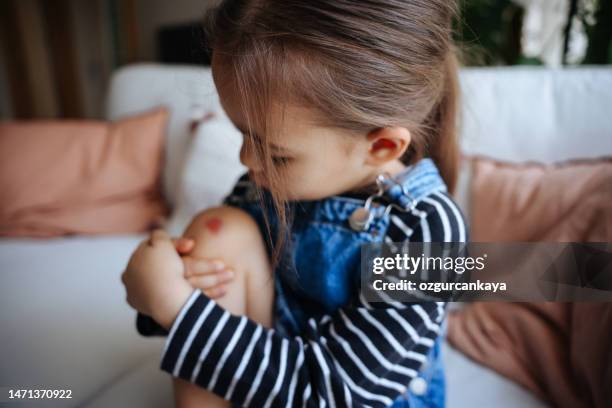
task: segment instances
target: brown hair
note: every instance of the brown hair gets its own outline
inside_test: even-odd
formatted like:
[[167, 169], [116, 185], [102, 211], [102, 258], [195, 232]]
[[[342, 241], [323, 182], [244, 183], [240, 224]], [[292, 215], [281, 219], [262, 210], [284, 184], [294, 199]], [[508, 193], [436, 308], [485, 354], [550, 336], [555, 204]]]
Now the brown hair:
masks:
[[[227, 0], [208, 12], [205, 21], [205, 30], [216, 57], [221, 58], [232, 79], [250, 129], [257, 129], [267, 135], [275, 130], [274, 121], [282, 120], [282, 105], [291, 104], [312, 108], [319, 113], [322, 124], [364, 134], [381, 127], [402, 126], [411, 130], [412, 142], [402, 161], [408, 165], [427, 155], [435, 161], [450, 191], [454, 190], [458, 161], [456, 118], [458, 107], [457, 63], [451, 37], [453, 19], [456, 13], [456, 3], [450, 0]], [[265, 143], [251, 143], [271, 183], [282, 176], [272, 162]], [[286, 207], [282, 197], [273, 194], [275, 207], [282, 225], [286, 225]]]

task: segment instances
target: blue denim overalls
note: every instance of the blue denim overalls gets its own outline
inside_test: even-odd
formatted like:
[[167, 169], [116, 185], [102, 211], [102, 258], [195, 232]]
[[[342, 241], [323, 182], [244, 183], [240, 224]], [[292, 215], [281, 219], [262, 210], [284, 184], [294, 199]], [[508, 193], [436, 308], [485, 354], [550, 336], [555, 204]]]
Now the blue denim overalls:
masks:
[[[323, 200], [291, 202], [287, 205], [294, 215], [289, 234], [281, 252], [281, 258], [275, 270], [275, 330], [291, 338], [300, 334], [310, 318], [318, 319], [325, 314], [331, 314], [339, 308], [349, 306], [357, 298], [360, 287], [361, 244], [382, 242], [389, 224], [390, 216], [384, 214], [385, 206], [374, 207], [375, 217], [366, 231], [354, 231], [349, 225], [348, 219], [353, 212], [364, 205], [365, 200], [342, 196], [334, 196]], [[445, 383], [440, 351], [441, 335], [430, 352], [428, 361], [419, 373], [419, 379], [412, 381], [406, 394], [397, 399], [391, 407], [443, 407], [445, 402]], [[388, 190], [387, 195], [391, 200], [403, 206], [435, 191], [446, 191], [446, 187], [431, 159], [425, 158], [394, 177], [403, 187], [397, 186]], [[241, 208], [254, 217], [262, 231], [262, 236], [268, 236], [263, 214], [261, 198], [263, 198], [270, 225], [272, 242], [267, 242], [269, 254], [276, 240], [277, 222], [269, 194], [266, 190], [260, 198], [253, 185], [244, 176], [239, 183], [246, 187], [246, 193], [231, 195], [226, 199], [225, 204]]]

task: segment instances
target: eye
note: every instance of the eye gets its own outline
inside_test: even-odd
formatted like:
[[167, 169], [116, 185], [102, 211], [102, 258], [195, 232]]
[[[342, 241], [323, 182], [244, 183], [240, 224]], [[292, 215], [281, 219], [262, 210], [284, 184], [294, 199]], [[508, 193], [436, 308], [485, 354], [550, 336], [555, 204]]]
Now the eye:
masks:
[[285, 165], [291, 161], [291, 159], [290, 157], [278, 156], [272, 156], [272, 161], [274, 165], [279, 166]]

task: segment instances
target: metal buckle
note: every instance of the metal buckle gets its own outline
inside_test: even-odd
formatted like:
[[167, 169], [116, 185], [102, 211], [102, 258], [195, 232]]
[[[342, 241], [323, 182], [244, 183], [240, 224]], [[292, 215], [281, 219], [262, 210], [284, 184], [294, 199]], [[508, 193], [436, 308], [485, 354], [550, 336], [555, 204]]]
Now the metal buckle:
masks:
[[372, 203], [377, 199], [383, 197], [388, 190], [394, 186], [399, 186], [401, 189], [403, 194], [411, 198], [411, 204], [405, 208], [395, 203], [387, 204], [383, 216], [388, 216], [393, 207], [404, 212], [414, 212], [417, 203], [406, 190], [404, 186], [387, 172], [385, 172], [378, 175], [375, 180], [378, 188], [377, 192], [369, 196], [366, 200], [364, 206], [357, 209], [349, 216], [349, 224], [354, 231], [364, 231], [368, 229], [374, 218], [374, 214], [371, 210]]

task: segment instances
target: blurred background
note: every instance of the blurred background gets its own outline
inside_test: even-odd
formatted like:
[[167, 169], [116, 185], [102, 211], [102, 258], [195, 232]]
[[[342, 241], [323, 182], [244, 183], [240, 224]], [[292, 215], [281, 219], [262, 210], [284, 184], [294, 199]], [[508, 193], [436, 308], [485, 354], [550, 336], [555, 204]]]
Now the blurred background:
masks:
[[[223, 112], [213, 82], [200, 21], [204, 11], [218, 0], [0, 0], [0, 265], [0, 407], [7, 388], [32, 386], [73, 390], [73, 399], [52, 406], [158, 408], [173, 406], [171, 382], [158, 365], [165, 337], [143, 339], [135, 329], [135, 311], [127, 305], [120, 275], [135, 247], [158, 225], [179, 236], [198, 211], [219, 204], [245, 170], [237, 158], [243, 137]], [[468, 219], [473, 242], [612, 243], [612, 0], [461, 0], [455, 33], [461, 54], [461, 167], [454, 197]], [[612, 303], [571, 302], [477, 302], [455, 311], [449, 320], [449, 336], [442, 349], [446, 367], [448, 408], [491, 406], [499, 408], [574, 408], [612, 408]], [[512, 268], [530, 261], [513, 258]]]
[[[53, 0], [1, 0], [0, 8], [0, 119], [55, 118], [104, 118], [104, 96], [111, 73], [120, 66], [137, 62], [156, 62], [190, 64], [207, 64], [208, 60], [199, 24], [204, 9], [216, 0]], [[461, 49], [464, 65], [475, 66], [530, 64], [553, 66], [590, 64], [610, 64], [612, 60], [612, 0], [460, 0], [461, 14], [456, 24], [456, 38]]]

